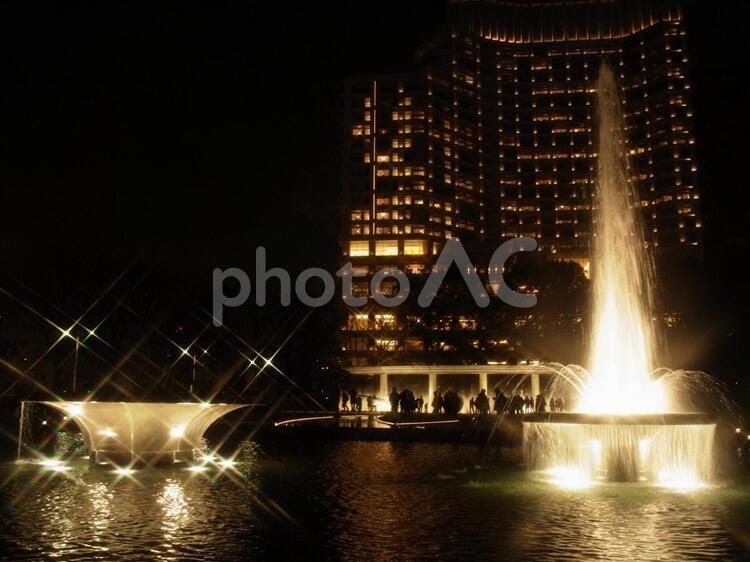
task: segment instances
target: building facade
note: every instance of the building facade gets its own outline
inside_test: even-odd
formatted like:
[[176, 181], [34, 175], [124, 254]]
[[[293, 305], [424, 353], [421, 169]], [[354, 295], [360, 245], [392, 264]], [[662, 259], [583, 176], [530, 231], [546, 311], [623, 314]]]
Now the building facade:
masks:
[[[342, 239], [343, 259], [353, 263], [355, 294], [368, 294], [368, 275], [383, 267], [397, 268], [414, 277], [427, 273], [447, 238], [455, 237], [484, 255], [512, 236], [534, 237], [542, 250], [557, 259], [576, 261], [587, 271], [596, 170], [594, 89], [600, 65], [605, 59], [618, 74], [626, 120], [630, 178], [639, 191], [648, 244], [656, 254], [700, 253], [701, 231], [685, 28], [679, 4], [671, 1], [623, 0], [574, 0], [552, 2], [455, 1], [448, 4], [451, 27], [417, 52], [414, 66], [402, 74], [353, 78], [346, 83], [346, 137], [344, 161], [345, 223]], [[369, 306], [349, 309], [341, 343], [351, 365], [381, 362], [378, 351], [420, 350], [420, 341], [408, 341], [395, 313]]]

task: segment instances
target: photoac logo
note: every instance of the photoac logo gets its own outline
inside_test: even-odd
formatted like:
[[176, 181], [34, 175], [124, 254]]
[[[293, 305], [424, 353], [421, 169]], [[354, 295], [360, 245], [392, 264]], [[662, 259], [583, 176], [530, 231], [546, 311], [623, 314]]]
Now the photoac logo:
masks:
[[[447, 241], [433, 266], [432, 270], [417, 299], [419, 306], [426, 308], [431, 305], [450, 267], [455, 265], [477, 305], [483, 308], [489, 305], [490, 297], [460, 240], [452, 238]], [[503, 277], [504, 264], [512, 254], [537, 250], [537, 242], [534, 238], [520, 237], [506, 241], [497, 248], [491, 257], [487, 267], [489, 286], [494, 294], [508, 305], [519, 308], [529, 308], [536, 305], [536, 295], [519, 293], [509, 287]], [[219, 268], [213, 270], [212, 294], [213, 298], [213, 322], [216, 327], [223, 326], [224, 307], [238, 307], [246, 303], [252, 293], [252, 284], [246, 272], [239, 268], [232, 267], [223, 270]], [[333, 275], [322, 268], [308, 268], [301, 272], [294, 282], [294, 290], [298, 300], [309, 307], [320, 307], [330, 302], [335, 295], [336, 285]], [[377, 271], [370, 279], [370, 293], [375, 302], [385, 307], [394, 307], [400, 305], [408, 298], [410, 291], [409, 277], [402, 271], [395, 268], [385, 268]], [[269, 279], [276, 278], [280, 284], [280, 305], [289, 306], [291, 302], [291, 275], [282, 268], [266, 269], [266, 249], [260, 246], [256, 251], [255, 284], [255, 304], [264, 307], [267, 303], [266, 285]], [[367, 296], [354, 297], [353, 292], [354, 269], [351, 263], [347, 263], [335, 273], [341, 279], [342, 297], [349, 306], [364, 306], [369, 301]], [[396, 280], [399, 288], [396, 294], [384, 294], [380, 287], [387, 278]], [[318, 279], [324, 288], [319, 296], [310, 296], [307, 286], [312, 279]], [[235, 296], [227, 296], [224, 291], [225, 282], [230, 279], [236, 280], [240, 286]]]

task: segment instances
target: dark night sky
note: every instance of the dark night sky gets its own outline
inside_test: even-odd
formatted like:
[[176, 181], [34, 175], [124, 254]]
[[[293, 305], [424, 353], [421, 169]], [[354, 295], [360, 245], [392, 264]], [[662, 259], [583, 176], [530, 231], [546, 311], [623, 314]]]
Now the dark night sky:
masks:
[[[138, 255], [167, 275], [207, 292], [211, 266], [250, 265], [255, 246], [266, 245], [272, 266], [332, 265], [336, 261], [340, 191], [342, 80], [347, 76], [408, 66], [413, 48], [446, 23], [442, 1], [388, 1], [285, 3], [239, 2], [153, 2], [145, 9], [128, 2], [4, 5], [0, 10], [0, 160], [0, 244], [3, 274], [42, 287], [51, 270], [73, 282], [97, 271], [114, 272]], [[737, 299], [748, 286], [737, 267], [748, 258], [747, 231], [750, 215], [746, 183], [748, 154], [747, 22], [750, 8], [744, 0], [687, 3], [691, 65], [704, 213], [708, 282]], [[731, 332], [746, 304], [726, 306], [735, 314], [722, 329]]]
[[415, 2], [399, 9], [399, 22], [393, 16], [399, 3], [314, 3], [305, 7], [271, 6], [253, 2], [215, 3], [189, 6], [174, 2], [139, 11], [128, 3], [2, 14], [5, 58], [2, 67], [2, 121], [3, 249], [6, 267], [17, 268], [35, 267], [49, 256], [77, 262], [105, 253], [117, 264], [144, 250], [163, 266], [203, 278], [212, 264], [232, 265], [252, 254], [256, 245], [268, 245], [272, 261], [293, 263], [300, 254], [310, 261], [335, 259], [340, 195], [342, 79], [348, 75], [409, 63], [411, 48], [444, 20], [444, 8], [440, 3]]

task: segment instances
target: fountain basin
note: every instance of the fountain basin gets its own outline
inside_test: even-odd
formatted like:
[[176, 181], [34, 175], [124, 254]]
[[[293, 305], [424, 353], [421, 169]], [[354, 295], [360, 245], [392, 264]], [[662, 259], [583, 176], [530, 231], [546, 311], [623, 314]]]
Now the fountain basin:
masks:
[[710, 481], [713, 475], [713, 448], [715, 427], [704, 414], [664, 414], [608, 415], [573, 413], [537, 413], [526, 416], [523, 421], [524, 453], [529, 469], [549, 472], [562, 471], [582, 481], [649, 482], [668, 486], [679, 485], [691, 486]]
[[82, 402], [48, 401], [39, 403], [59, 411], [76, 423], [80, 429], [89, 452], [91, 461], [98, 464], [111, 463], [121, 466], [138, 463], [157, 464], [191, 461], [201, 444], [201, 438], [210, 425], [227, 413], [245, 407], [244, 404], [176, 403], [118, 402]]
[[524, 416], [523, 422], [538, 423], [581, 424], [602, 425], [677, 425], [710, 424], [709, 417], [702, 413], [670, 413], [648, 414], [602, 414], [549, 412], [551, 413], [532, 413]]

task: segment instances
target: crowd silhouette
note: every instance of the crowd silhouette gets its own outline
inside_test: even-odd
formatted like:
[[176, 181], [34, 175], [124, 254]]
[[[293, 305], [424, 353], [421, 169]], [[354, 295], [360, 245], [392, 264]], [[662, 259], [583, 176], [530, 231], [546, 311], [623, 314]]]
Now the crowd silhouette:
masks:
[[[551, 397], [548, 401], [544, 394], [538, 394], [535, 398], [530, 395], [518, 394], [505, 395], [502, 390], [496, 388], [491, 400], [484, 388], [477, 395], [469, 398], [468, 407], [469, 414], [488, 415], [491, 411], [497, 414], [507, 413], [516, 415], [532, 413], [559, 412], [567, 411], [564, 398]], [[421, 395], [416, 396], [409, 387], [400, 391], [394, 386], [388, 397], [391, 413], [413, 414], [418, 413], [430, 413], [439, 414], [458, 414], [463, 406], [463, 397], [456, 390], [435, 391], [428, 404]], [[355, 389], [341, 392], [341, 411], [362, 412], [363, 398]], [[365, 397], [368, 412], [376, 412], [376, 395], [370, 394]]]

